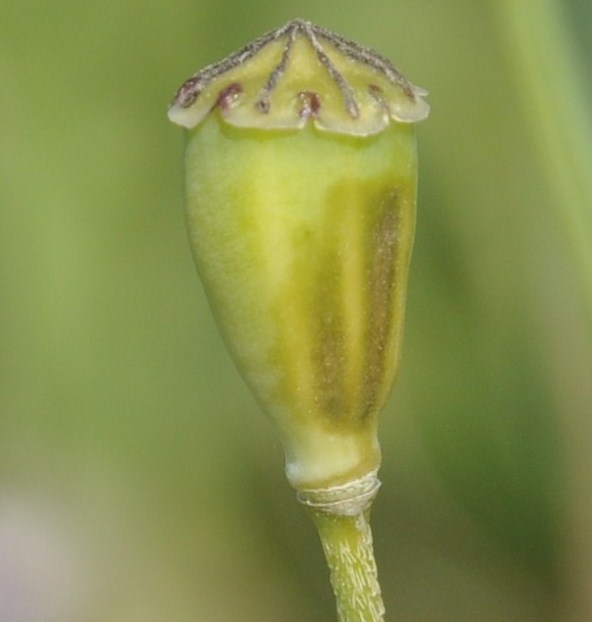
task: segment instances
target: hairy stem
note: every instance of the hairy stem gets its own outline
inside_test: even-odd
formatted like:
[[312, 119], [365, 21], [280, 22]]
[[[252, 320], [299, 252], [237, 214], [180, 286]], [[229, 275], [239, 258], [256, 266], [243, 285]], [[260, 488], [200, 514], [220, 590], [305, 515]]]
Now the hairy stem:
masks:
[[330, 571], [330, 577], [336, 599], [339, 622], [384, 622], [384, 608], [377, 576], [377, 570], [373, 552], [372, 537], [369, 521], [369, 507], [353, 515], [339, 515], [311, 508], [311, 513], [317, 527]]

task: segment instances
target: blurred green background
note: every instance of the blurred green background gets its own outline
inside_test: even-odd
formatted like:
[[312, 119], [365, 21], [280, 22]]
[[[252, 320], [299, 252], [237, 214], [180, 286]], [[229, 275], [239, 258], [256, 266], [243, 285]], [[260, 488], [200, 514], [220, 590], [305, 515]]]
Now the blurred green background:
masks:
[[192, 263], [185, 230], [182, 196], [182, 132], [166, 120], [166, 106], [178, 86], [192, 73], [294, 17], [304, 17], [392, 57], [412, 81], [431, 90], [432, 117], [418, 127], [420, 151], [419, 228], [413, 264], [404, 359], [398, 386], [382, 421], [383, 484], [372, 516], [378, 561], [389, 619], [410, 622], [589, 622], [592, 618], [592, 105], [592, 4], [587, 0], [415, 0], [347, 2], [105, 0], [101, 2], [2, 0], [0, 7], [0, 621], [5, 622], [179, 622], [326, 621], [334, 619], [332, 594], [314, 528], [284, 480], [282, 453], [271, 426], [247, 392], [217, 334]]

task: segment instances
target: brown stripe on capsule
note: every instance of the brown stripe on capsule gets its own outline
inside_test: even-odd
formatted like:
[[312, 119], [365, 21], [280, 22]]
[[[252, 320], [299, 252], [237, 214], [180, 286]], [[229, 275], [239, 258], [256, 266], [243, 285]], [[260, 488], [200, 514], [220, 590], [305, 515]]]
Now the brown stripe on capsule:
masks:
[[395, 281], [396, 275], [397, 246], [400, 221], [400, 205], [399, 194], [396, 189], [391, 189], [384, 200], [378, 220], [372, 233], [371, 243], [373, 248], [372, 260], [368, 268], [368, 330], [366, 342], [366, 369], [363, 381], [364, 391], [364, 399], [363, 416], [367, 416], [374, 411], [385, 381], [385, 370], [388, 364], [385, 358], [391, 355], [390, 348], [387, 347], [393, 321], [398, 321], [393, 316], [393, 299], [397, 285]]
[[[394, 345], [396, 351], [399, 318], [394, 315], [397, 293], [404, 284], [397, 284], [397, 265], [400, 251], [398, 243], [401, 211], [404, 207], [404, 192], [393, 186], [385, 185], [363, 206], [354, 200], [351, 206], [356, 212], [356, 224], [364, 230], [357, 242], [348, 229], [352, 223], [343, 215], [343, 209], [359, 193], [348, 183], [341, 191], [333, 187], [331, 194], [332, 202], [336, 209], [327, 211], [327, 220], [320, 236], [322, 252], [318, 253], [311, 247], [313, 260], [308, 256], [309, 265], [310, 305], [304, 313], [312, 320], [310, 327], [311, 361], [314, 367], [313, 380], [314, 409], [334, 425], [339, 421], [345, 426], [362, 424], [379, 409], [392, 381]], [[365, 265], [362, 281], [365, 285], [349, 294], [355, 298], [344, 298], [344, 290], [351, 276], [344, 269], [344, 252], [357, 252], [350, 247], [351, 243], [363, 245], [359, 249]], [[360, 310], [360, 304], [364, 318], [363, 338], [359, 348], [345, 340], [355, 338], [355, 330], [351, 332], [350, 314]]]
[[313, 351], [312, 356], [315, 367], [315, 392], [317, 403], [321, 412], [334, 420], [348, 418], [349, 412], [345, 403], [344, 382], [345, 365], [343, 313], [347, 312], [340, 304], [342, 286], [344, 277], [338, 252], [333, 248], [321, 257], [319, 263], [320, 269], [316, 276], [315, 307], [317, 311], [314, 321]]

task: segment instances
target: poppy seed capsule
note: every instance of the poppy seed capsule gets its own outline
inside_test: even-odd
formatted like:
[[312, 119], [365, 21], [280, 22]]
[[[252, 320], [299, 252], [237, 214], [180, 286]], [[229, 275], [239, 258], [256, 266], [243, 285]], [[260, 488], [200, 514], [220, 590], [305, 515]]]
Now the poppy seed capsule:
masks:
[[216, 320], [239, 369], [259, 402], [278, 425], [285, 452], [287, 477], [312, 506], [318, 489], [347, 489], [351, 482], [364, 482], [371, 496], [381, 456], [377, 439], [377, 418], [393, 385], [399, 359], [408, 268], [414, 233], [417, 165], [413, 124], [428, 115], [425, 92], [409, 83], [389, 61], [369, 50], [302, 20], [295, 20], [192, 77], [181, 87], [168, 112], [171, 120], [189, 129], [186, 156], [186, 189], [188, 226], [195, 260]]

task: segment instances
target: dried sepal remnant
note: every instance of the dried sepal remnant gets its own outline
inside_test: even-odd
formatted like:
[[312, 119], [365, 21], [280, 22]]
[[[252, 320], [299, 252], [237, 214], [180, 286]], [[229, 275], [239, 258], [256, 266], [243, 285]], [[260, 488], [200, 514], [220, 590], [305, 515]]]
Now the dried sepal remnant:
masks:
[[235, 126], [274, 129], [297, 129], [310, 122], [320, 129], [347, 134], [364, 136], [380, 132], [393, 120], [406, 123], [422, 120], [428, 115], [429, 106], [423, 99], [427, 91], [410, 83], [390, 61], [376, 52], [304, 20], [296, 19], [278, 29], [264, 35], [223, 60], [207, 67], [187, 80], [178, 91], [169, 110], [169, 119], [187, 128], [195, 127], [208, 113], [217, 107], [226, 122]]

